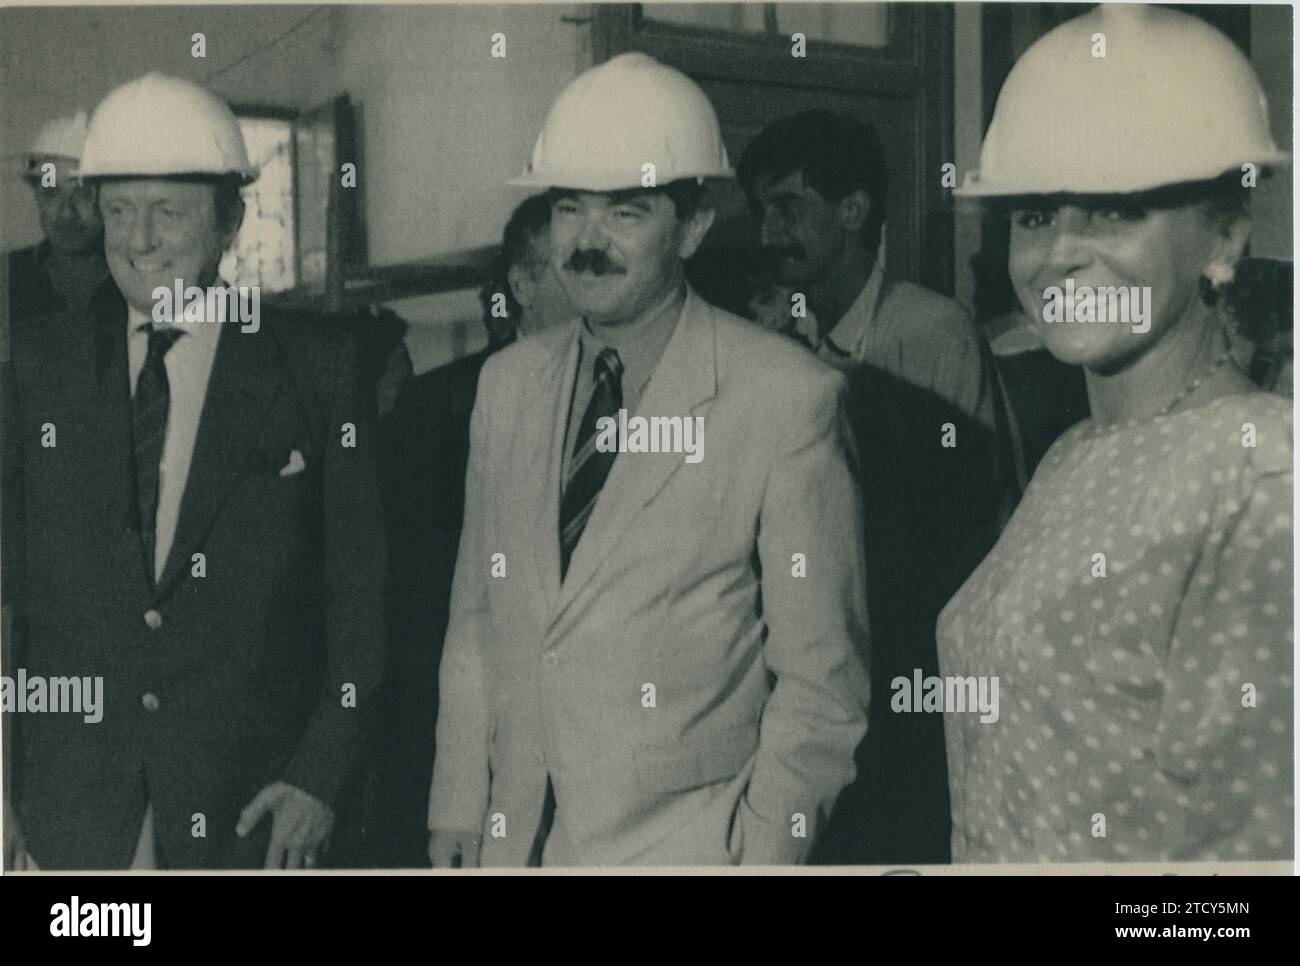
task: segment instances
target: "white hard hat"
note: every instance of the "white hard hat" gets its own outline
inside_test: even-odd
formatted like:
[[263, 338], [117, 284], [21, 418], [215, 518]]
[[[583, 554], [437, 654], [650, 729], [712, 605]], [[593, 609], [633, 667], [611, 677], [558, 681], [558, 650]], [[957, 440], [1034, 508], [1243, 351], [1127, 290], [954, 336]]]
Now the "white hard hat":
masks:
[[983, 145], [978, 173], [968, 174], [958, 196], [1049, 194], [1131, 193], [1179, 183], [1214, 179], [1249, 162], [1260, 168], [1288, 163], [1290, 157], [1272, 141], [1265, 95], [1249, 62], [1228, 38], [1195, 16], [1167, 9], [1129, 5], [1105, 5], [1061, 25], [1038, 40], [1016, 63], [1002, 88]]
[[682, 178], [733, 177], [715, 111], [703, 91], [690, 78], [642, 53], [622, 54], [581, 74], [570, 83], [554, 102], [533, 150], [531, 160], [522, 176], [508, 183], [512, 185], [606, 191], [643, 187], [648, 165], [654, 164], [654, 182], [660, 186]]
[[87, 112], [82, 110], [70, 115], [61, 116], [51, 120], [42, 126], [26, 155], [31, 158], [54, 157], [80, 160], [87, 130]]
[[41, 165], [48, 160], [56, 158], [76, 162], [80, 159], [86, 134], [87, 116], [86, 111], [79, 111], [74, 114], [54, 118], [43, 125], [28, 150], [7, 156], [21, 163], [23, 178], [39, 175]]
[[239, 123], [227, 105], [199, 84], [153, 72], [116, 88], [96, 107], [90, 119], [81, 164], [81, 177], [173, 175], [182, 174], [239, 174], [246, 183], [256, 179], [258, 171], [250, 164]]

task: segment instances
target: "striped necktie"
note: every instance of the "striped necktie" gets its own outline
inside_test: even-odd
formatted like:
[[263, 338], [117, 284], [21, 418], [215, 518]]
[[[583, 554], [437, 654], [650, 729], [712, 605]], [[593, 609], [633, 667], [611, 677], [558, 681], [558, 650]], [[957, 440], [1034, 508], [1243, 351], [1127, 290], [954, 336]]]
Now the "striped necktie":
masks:
[[561, 501], [560, 516], [561, 580], [566, 574], [571, 557], [588, 520], [617, 453], [598, 451], [595, 445], [598, 421], [601, 417], [616, 418], [622, 403], [621, 379], [623, 366], [616, 351], [608, 348], [600, 352], [594, 362], [594, 392], [581, 421], [575, 440], [572, 458]]
[[160, 479], [160, 466], [170, 406], [170, 389], [165, 364], [165, 355], [183, 333], [180, 329], [158, 329], [148, 325], [148, 348], [146, 360], [139, 375], [132, 404], [137, 503], [148, 571], [152, 578], [155, 572], [156, 520]]

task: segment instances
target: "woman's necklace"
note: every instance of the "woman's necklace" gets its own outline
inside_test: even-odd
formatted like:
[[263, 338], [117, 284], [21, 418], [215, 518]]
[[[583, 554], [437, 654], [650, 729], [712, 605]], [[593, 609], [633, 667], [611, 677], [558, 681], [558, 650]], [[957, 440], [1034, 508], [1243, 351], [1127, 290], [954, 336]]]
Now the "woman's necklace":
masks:
[[1188, 384], [1161, 410], [1152, 417], [1142, 417], [1125, 420], [1118, 423], [1100, 423], [1093, 417], [1091, 426], [1085, 430], [1085, 436], [1090, 437], [1103, 435], [1117, 430], [1129, 428], [1153, 418], [1158, 419], [1169, 415], [1210, 377], [1233, 358], [1229, 349], [1211, 363], [1205, 370]]
[[1193, 393], [1212, 375], [1232, 358], [1230, 351], [1226, 351], [1217, 358], [1211, 365], [1185, 387], [1158, 415], [1167, 416], [1181, 403]]

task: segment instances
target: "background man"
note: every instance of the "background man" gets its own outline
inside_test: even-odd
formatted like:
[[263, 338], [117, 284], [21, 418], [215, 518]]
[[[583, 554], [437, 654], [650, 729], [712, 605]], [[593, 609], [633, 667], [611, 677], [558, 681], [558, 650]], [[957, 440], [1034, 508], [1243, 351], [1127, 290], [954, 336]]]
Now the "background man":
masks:
[[228, 319], [152, 321], [155, 287], [218, 285], [217, 265], [244, 217], [240, 186], [255, 177], [234, 114], [207, 91], [186, 81], [150, 74], [110, 92], [90, 121], [81, 173], [96, 185], [112, 281], [92, 303], [85, 325], [61, 327], [27, 349], [33, 364], [16, 366], [6, 409], [6, 542], [17, 539], [16, 570], [5, 574], [6, 593], [16, 588], [24, 667], [30, 675], [101, 675], [104, 707], [98, 725], [71, 714], [24, 714], [18, 823], [25, 839], [6, 842], [6, 853], [24, 852], [42, 868], [310, 866], [321, 861], [331, 836], [334, 805], [354, 768], [382, 662], [384, 549], [368, 422], [352, 347], [342, 335], [263, 306], [255, 331], [245, 331], [232, 304]]
[[992, 400], [975, 327], [965, 311], [952, 300], [913, 284], [890, 278], [880, 255], [886, 216], [888, 174], [883, 151], [871, 127], [850, 116], [819, 109], [784, 118], [765, 129], [747, 146], [736, 171], [760, 224], [760, 242], [776, 283], [804, 294], [812, 310], [798, 330], [823, 359], [844, 369], [866, 362], [937, 395], [989, 426], [993, 424]]
[[[852, 777], [852, 751], [864, 731], [866, 679], [856, 651], [865, 631], [861, 549], [856, 540], [860, 511], [849, 465], [840, 376], [794, 345], [702, 302], [685, 285], [683, 262], [695, 252], [713, 220], [700, 181], [730, 174], [713, 108], [693, 81], [641, 54], [624, 54], [579, 76], [555, 101], [521, 183], [552, 188], [552, 262], [582, 319], [518, 343], [487, 361], [472, 421], [466, 509], [445, 653], [429, 820], [433, 865], [474, 864], [486, 864], [547, 864], [796, 862], [805, 857], [837, 792]], [[597, 421], [620, 411], [704, 420], [703, 460], [685, 465], [682, 453], [601, 452], [594, 444]]]
[[[574, 313], [570, 299], [551, 260], [550, 228], [551, 202], [544, 193], [528, 198], [516, 207], [503, 232], [502, 247], [494, 268], [493, 275], [481, 293], [484, 310], [484, 320], [489, 330], [490, 348], [499, 348], [513, 340], [515, 332], [524, 337], [549, 329], [573, 318]], [[505, 325], [498, 325], [497, 295], [502, 297], [506, 308]]]
[[763, 130], [744, 151], [737, 173], [760, 222], [760, 238], [785, 313], [790, 311], [789, 292], [803, 292], [813, 310], [806, 320], [796, 320], [797, 331], [824, 360], [847, 372], [851, 421], [860, 455], [871, 638], [871, 722], [858, 755], [858, 780], [842, 794], [814, 860], [831, 863], [936, 863], [949, 858], [949, 814], [942, 724], [937, 715], [893, 713], [891, 681], [939, 673], [933, 628], [940, 610], [993, 545], [1008, 496], [1001, 480], [1012, 471], [1003, 414], [995, 405], [991, 365], [971, 320], [957, 303], [918, 286], [890, 278], [881, 256], [887, 189], [884, 154], [870, 126], [851, 117], [820, 110], [788, 117]]

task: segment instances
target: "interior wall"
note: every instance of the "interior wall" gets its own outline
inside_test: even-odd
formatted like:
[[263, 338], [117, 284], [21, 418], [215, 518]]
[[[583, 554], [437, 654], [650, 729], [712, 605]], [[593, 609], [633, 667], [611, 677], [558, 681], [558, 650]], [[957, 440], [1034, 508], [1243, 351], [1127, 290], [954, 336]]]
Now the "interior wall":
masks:
[[[299, 6], [191, 6], [177, 7], [0, 8], [0, 155], [20, 151], [29, 145], [43, 123], [56, 116], [94, 107], [111, 89], [128, 80], [154, 70], [203, 83], [231, 102], [270, 104], [305, 110], [326, 100], [337, 85], [335, 45], [340, 8]], [[41, 236], [29, 189], [15, 177], [0, 178], [0, 251], [37, 242]], [[193, 34], [205, 34], [206, 58], [192, 56]]]
[[[438, 7], [346, 7], [339, 39], [339, 84], [358, 107], [361, 121], [369, 251], [371, 264], [382, 265], [498, 242], [505, 221], [527, 192], [504, 183], [521, 172], [552, 100], [575, 75], [591, 64], [589, 13], [585, 5], [473, 5]], [[486, 344], [476, 292], [463, 292], [402, 301], [392, 307], [412, 325], [407, 341], [417, 373]], [[493, 57], [493, 34], [503, 34], [505, 57]]]

